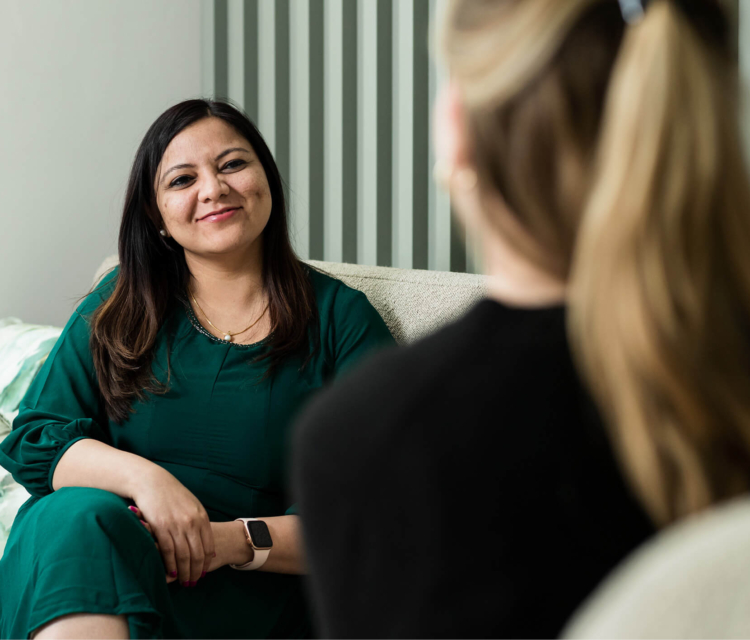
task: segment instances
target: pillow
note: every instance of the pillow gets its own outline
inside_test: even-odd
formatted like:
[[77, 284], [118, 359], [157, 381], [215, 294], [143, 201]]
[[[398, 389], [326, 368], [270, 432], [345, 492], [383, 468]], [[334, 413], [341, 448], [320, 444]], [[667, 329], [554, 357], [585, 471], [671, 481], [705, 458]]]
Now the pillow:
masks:
[[7, 434], [23, 397], [31, 382], [51, 351], [61, 332], [61, 328], [25, 324], [16, 318], [0, 319], [0, 418], [0, 437]]
[[[52, 349], [62, 330], [59, 328], [25, 324], [16, 318], [0, 319], [0, 442], [6, 437], [17, 414], [20, 403], [28, 388]], [[22, 487], [15, 482], [9, 472], [0, 467], [0, 558], [4, 549], [12, 523], [19, 508], [30, 496]]]

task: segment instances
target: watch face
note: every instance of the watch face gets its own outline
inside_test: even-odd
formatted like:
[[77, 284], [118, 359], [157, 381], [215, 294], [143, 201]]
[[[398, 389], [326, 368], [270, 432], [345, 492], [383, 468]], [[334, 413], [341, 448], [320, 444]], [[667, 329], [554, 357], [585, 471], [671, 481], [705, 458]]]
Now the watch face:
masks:
[[266, 523], [262, 521], [250, 521], [246, 523], [253, 543], [253, 547], [261, 549], [271, 548], [273, 544], [271, 536]]

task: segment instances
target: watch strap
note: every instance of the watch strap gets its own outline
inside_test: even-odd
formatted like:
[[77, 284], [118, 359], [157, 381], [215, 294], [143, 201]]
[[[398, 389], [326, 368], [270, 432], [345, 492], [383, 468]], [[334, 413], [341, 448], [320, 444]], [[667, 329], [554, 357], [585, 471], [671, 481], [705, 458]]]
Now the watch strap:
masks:
[[248, 544], [253, 547], [254, 553], [253, 561], [240, 565], [229, 564], [232, 569], [247, 571], [245, 570], [256, 570], [264, 565], [270, 553], [270, 549], [257, 549], [252, 543], [247, 528], [247, 522], [260, 520], [255, 518], [239, 518], [235, 521], [241, 521], [245, 530], [245, 534]]

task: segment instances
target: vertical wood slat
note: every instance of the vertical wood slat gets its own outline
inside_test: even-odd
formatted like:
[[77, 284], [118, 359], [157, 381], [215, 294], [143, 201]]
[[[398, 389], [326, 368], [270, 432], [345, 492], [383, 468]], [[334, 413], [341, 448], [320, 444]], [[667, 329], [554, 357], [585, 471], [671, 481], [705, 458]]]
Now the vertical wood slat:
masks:
[[259, 88], [258, 29], [258, 0], [244, 0], [243, 23], [243, 31], [245, 41], [243, 51], [244, 58], [243, 62], [244, 72], [244, 93], [242, 102], [244, 110], [256, 126], [258, 125], [259, 97]]
[[424, 0], [399, 0], [394, 8], [394, 41], [396, 48], [393, 62], [395, 123], [393, 127], [394, 143], [394, 265], [403, 268], [428, 268], [428, 194], [429, 74], [427, 43], [429, 4]]
[[357, 75], [358, 67], [357, 44], [357, 2], [350, 0], [343, 2], [341, 33], [336, 35], [342, 39], [342, 143], [342, 261], [353, 263], [357, 261], [357, 240], [358, 230], [357, 211], [358, 207], [357, 196], [357, 145]]
[[325, 170], [324, 219], [325, 223], [324, 236], [324, 260], [338, 262], [343, 260], [343, 77], [343, 44], [341, 36], [343, 29], [344, 0], [325, 0], [324, 19], [324, 86], [325, 90], [324, 101], [325, 124], [324, 163]]
[[290, 50], [290, 0], [275, 0], [274, 31], [275, 31], [274, 46], [275, 108], [275, 159], [281, 175], [284, 180], [288, 180], [290, 164]]
[[377, 125], [378, 107], [377, 96], [378, 86], [378, 5], [368, 0], [358, 0], [357, 29], [357, 56], [359, 66], [357, 80], [358, 125], [357, 129], [358, 147], [357, 170], [358, 205], [357, 212], [358, 219], [357, 264], [377, 265], [378, 183], [378, 129]]
[[393, 51], [391, 44], [393, 40], [393, 4], [389, 1], [382, 1], [377, 3], [377, 131], [377, 265], [390, 267], [393, 263], [393, 219], [391, 211], [391, 194], [394, 188], [393, 176], [391, 169], [393, 150], [393, 140], [389, 133], [393, 126], [393, 92], [392, 73]]
[[227, 12], [227, 0], [213, 0], [214, 6], [214, 13], [213, 28], [214, 36], [213, 40], [214, 44], [214, 63], [213, 67], [214, 83], [214, 95], [218, 98], [224, 98], [228, 97], [228, 57], [227, 24], [228, 19]]
[[201, 34], [201, 87], [202, 95], [207, 97], [213, 95], [215, 90], [215, 20], [215, 11], [214, 0], [205, 0], [201, 4], [201, 19], [202, 23]]
[[244, 17], [245, 7], [244, 0], [227, 0], [227, 32], [226, 36], [227, 56], [227, 97], [235, 104], [241, 106], [244, 110], [245, 89], [245, 58], [244, 53], [245, 45], [252, 46], [252, 41], [246, 38], [244, 31]]
[[258, 94], [259, 98], [258, 107], [258, 126], [272, 154], [276, 157], [276, 91], [275, 38], [276, 34], [275, 25], [275, 2], [260, 0], [258, 7]]
[[289, 192], [290, 230], [294, 247], [298, 255], [304, 260], [310, 257], [310, 122], [310, 0], [295, 0], [294, 9], [290, 16], [290, 140], [294, 142], [290, 146]]
[[362, 264], [388, 266], [392, 263], [390, 202], [391, 196], [391, 114], [392, 106], [391, 59], [392, 2], [373, 2], [369, 0], [358, 0], [357, 11], [357, 191], [357, 263]]
[[430, 111], [429, 90], [429, 68], [430, 64], [428, 46], [429, 22], [429, 3], [423, 0], [414, 2], [413, 30], [411, 37], [413, 43], [412, 58], [413, 70], [412, 75], [413, 159], [412, 171], [413, 179], [412, 210], [412, 268], [428, 269], [428, 220], [429, 158], [429, 115]]
[[325, 42], [324, 68], [325, 104], [325, 205], [324, 254], [326, 260], [355, 262], [357, 258], [357, 109], [356, 99], [357, 77], [356, 30], [348, 27], [356, 24], [356, 2], [341, 0], [326, 0], [324, 32]]
[[309, 116], [310, 136], [309, 159], [310, 185], [309, 230], [309, 258], [320, 260], [324, 258], [325, 224], [324, 212], [325, 202], [325, 173], [324, 150], [326, 133], [324, 76], [325, 62], [324, 29], [324, 0], [310, 0], [310, 26], [309, 35], [310, 41], [309, 76], [310, 88], [309, 97], [310, 109]]
[[412, 43], [410, 38], [413, 28], [413, 0], [396, 0], [393, 10], [393, 52], [392, 69], [394, 90], [393, 95], [393, 122], [392, 126], [393, 152], [392, 217], [393, 221], [392, 236], [393, 266], [401, 268], [412, 268], [412, 239], [411, 206], [413, 185], [410, 172], [413, 160], [413, 148], [411, 142], [412, 107], [410, 97], [413, 68], [408, 62], [412, 56]]

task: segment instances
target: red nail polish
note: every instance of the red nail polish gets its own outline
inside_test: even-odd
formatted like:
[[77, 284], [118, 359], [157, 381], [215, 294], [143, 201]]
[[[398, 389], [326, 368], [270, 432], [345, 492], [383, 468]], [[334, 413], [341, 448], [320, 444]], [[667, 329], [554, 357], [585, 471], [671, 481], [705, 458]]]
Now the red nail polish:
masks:
[[133, 506], [129, 506], [128, 509], [135, 513], [138, 510]]
[[201, 575], [201, 578], [205, 577], [206, 573], [206, 571], [203, 571]]
[[145, 526], [147, 524], [144, 520], [140, 520], [141, 523]]
[[197, 581], [191, 581], [189, 585], [191, 587], [195, 587], [197, 585]]
[[216, 557], [217, 553], [216, 555], [216, 552], [214, 552], [212, 557]]
[[175, 571], [171, 571], [170, 574], [171, 577], [177, 577], [177, 572]]
[[188, 581], [184, 581], [181, 583], [183, 587], [188, 587], [190, 586], [190, 582]]

